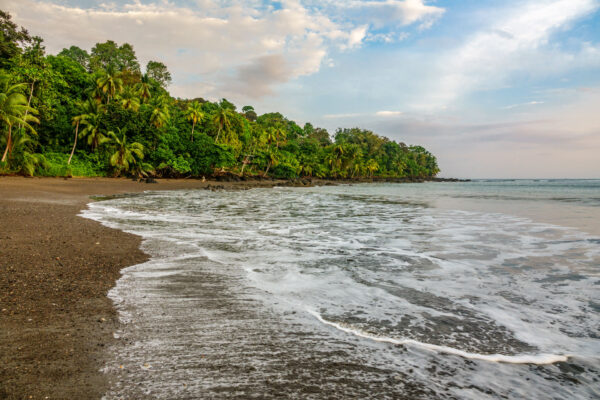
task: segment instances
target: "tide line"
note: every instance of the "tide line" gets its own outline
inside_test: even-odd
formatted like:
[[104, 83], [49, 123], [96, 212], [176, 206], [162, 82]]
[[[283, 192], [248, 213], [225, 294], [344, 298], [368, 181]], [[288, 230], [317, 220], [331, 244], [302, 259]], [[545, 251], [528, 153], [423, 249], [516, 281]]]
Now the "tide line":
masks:
[[456, 355], [464, 358], [499, 363], [544, 365], [551, 364], [558, 362], [564, 362], [568, 360], [568, 356], [562, 355], [543, 354], [531, 355], [519, 355], [511, 356], [499, 354], [493, 354], [489, 355], [473, 353], [450, 347], [431, 344], [421, 342], [411, 339], [398, 339], [370, 334], [359, 329], [353, 328], [346, 325], [326, 320], [318, 313], [311, 310], [306, 310], [322, 323], [333, 327], [344, 332], [352, 334], [359, 337], [379, 342], [388, 343], [396, 345], [410, 345], [439, 353]]

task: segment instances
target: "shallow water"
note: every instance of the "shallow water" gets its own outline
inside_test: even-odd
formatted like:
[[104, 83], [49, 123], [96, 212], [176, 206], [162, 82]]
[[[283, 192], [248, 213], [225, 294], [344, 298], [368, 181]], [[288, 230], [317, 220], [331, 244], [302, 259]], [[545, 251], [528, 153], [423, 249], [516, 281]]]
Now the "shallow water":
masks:
[[525, 398], [588, 399], [600, 397], [600, 238], [597, 233], [600, 216], [600, 181], [480, 181], [469, 183], [386, 184], [307, 188], [256, 189], [242, 192], [185, 191], [148, 193], [143, 196], [92, 203], [85, 216], [145, 237], [143, 248], [153, 257], [150, 262], [127, 268], [111, 294], [124, 324], [106, 370], [116, 377], [107, 398], [149, 395], [161, 398], [251, 397], [440, 398]]

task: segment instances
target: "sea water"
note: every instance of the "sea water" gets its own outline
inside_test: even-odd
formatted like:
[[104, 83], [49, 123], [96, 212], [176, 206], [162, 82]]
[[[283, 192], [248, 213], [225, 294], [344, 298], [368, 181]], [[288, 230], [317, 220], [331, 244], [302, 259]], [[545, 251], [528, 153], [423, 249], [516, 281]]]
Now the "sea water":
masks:
[[151, 261], [127, 268], [109, 295], [115, 302], [122, 324], [105, 370], [113, 379], [107, 397], [207, 398], [254, 397], [338, 398], [591, 399], [600, 397], [600, 180], [519, 180], [451, 183], [345, 185], [310, 188], [253, 189], [246, 191], [207, 191], [148, 192], [138, 196], [93, 203], [82, 215], [144, 237], [143, 250], [151, 255]]

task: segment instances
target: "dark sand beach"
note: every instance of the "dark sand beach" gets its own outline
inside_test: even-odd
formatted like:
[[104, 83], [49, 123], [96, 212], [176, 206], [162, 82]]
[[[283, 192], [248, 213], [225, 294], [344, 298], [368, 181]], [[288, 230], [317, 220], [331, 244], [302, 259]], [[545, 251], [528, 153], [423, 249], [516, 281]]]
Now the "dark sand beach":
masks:
[[[196, 180], [161, 180], [155, 185], [120, 179], [51, 179], [0, 177], [0, 205], [4, 224], [0, 239], [0, 399], [185, 398], [472, 398], [541, 398], [551, 390], [557, 398], [597, 398], [596, 313], [588, 308], [596, 293], [593, 275], [598, 265], [597, 239], [579, 231], [498, 214], [461, 212], [395, 201], [393, 195], [432, 202], [461, 190], [480, 199], [496, 189], [495, 183], [480, 182], [470, 186], [425, 185], [421, 186], [362, 185], [308, 191], [300, 197], [295, 190], [234, 192], [239, 189], [310, 183], [277, 181], [203, 182]], [[140, 250], [141, 238], [78, 216], [86, 208], [127, 228], [128, 217], [106, 202], [88, 206], [92, 196], [197, 188], [232, 189], [229, 193], [196, 192], [156, 193], [140, 198], [126, 198], [115, 201], [152, 222], [158, 213], [172, 219], [137, 227], [153, 260]], [[545, 198], [566, 191], [581, 199], [579, 205], [554, 200], [549, 204], [568, 221], [577, 222], [573, 215], [596, 215], [595, 195], [588, 182], [565, 182], [556, 190], [549, 181]], [[479, 312], [478, 301], [501, 305], [520, 318], [509, 329], [502, 326], [504, 313], [490, 312], [498, 321]], [[522, 341], [517, 334], [530, 331], [549, 333], [553, 340]], [[404, 315], [423, 319], [431, 329], [403, 323]], [[218, 258], [223, 245], [236, 260], [235, 267]], [[562, 331], [567, 327], [590, 337], [573, 339]], [[457, 304], [467, 290], [476, 306]], [[500, 252], [515, 265], [497, 264], [495, 252]], [[445, 259], [424, 260], [421, 255], [434, 251]], [[387, 256], [399, 254], [409, 268], [396, 268], [399, 259]], [[508, 270], [519, 274], [519, 280], [506, 282]], [[374, 241], [383, 246], [377, 258], [371, 250]], [[409, 345], [393, 344], [400, 338], [415, 338]], [[329, 219], [325, 234], [313, 229]], [[360, 315], [366, 306], [371, 316], [366, 323]], [[248, 281], [246, 267], [259, 276]], [[136, 323], [121, 319], [131, 311]], [[517, 293], [528, 293], [528, 299], [510, 293], [507, 286]], [[386, 285], [378, 280], [385, 265]], [[482, 273], [473, 274], [482, 263], [488, 266]], [[448, 293], [440, 296], [440, 278]], [[191, 257], [178, 258], [192, 247]], [[364, 275], [346, 275], [349, 268]], [[298, 242], [303, 260], [298, 263]], [[296, 229], [288, 234], [291, 220]], [[509, 361], [496, 361], [499, 354]]]
[[203, 182], [196, 180], [160, 180], [158, 184], [147, 184], [124, 179], [77, 179], [2, 177], [0, 181], [0, 208], [3, 222], [0, 236], [0, 398], [17, 399], [85, 399], [100, 398], [106, 388], [106, 379], [99, 370], [103, 364], [103, 349], [111, 342], [118, 320], [111, 301], [105, 296], [118, 278], [123, 267], [142, 262], [148, 258], [139, 248], [139, 237], [105, 227], [94, 221], [77, 216], [94, 195], [114, 195], [152, 190], [171, 190], [197, 188], [217, 185], [232, 188], [254, 186], [272, 186], [274, 181], [227, 183]]

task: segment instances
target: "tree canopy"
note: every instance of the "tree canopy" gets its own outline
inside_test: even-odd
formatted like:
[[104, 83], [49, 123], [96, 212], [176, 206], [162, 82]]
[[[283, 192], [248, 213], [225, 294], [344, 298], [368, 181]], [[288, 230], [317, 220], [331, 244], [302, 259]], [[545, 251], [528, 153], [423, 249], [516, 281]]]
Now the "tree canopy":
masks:
[[138, 176], [149, 174], [174, 177], [201, 176], [226, 173], [283, 178], [311, 177], [356, 179], [369, 177], [396, 178], [423, 178], [435, 176], [439, 171], [435, 157], [422, 146], [406, 146], [361, 128], [338, 129], [332, 136], [327, 130], [308, 123], [301, 126], [276, 111], [259, 115], [251, 105], [244, 105], [239, 111], [235, 104], [225, 99], [214, 102], [198, 97], [191, 99], [173, 98], [167, 90], [172, 78], [167, 66], [159, 61], [149, 61], [143, 73], [133, 47], [127, 43], [119, 44], [110, 39], [87, 50], [72, 46], [55, 55], [46, 54], [42, 39], [30, 36], [27, 31], [13, 23], [8, 13], [0, 11], [0, 138], [5, 160], [0, 163], [0, 173], [24, 173], [29, 175]]

